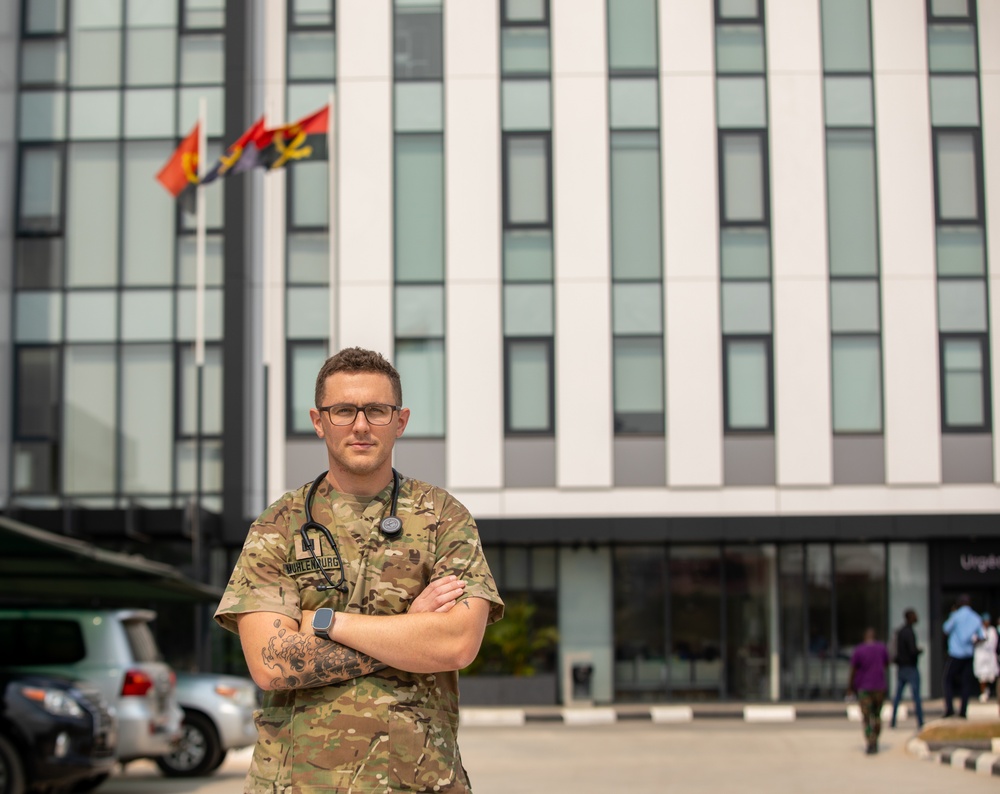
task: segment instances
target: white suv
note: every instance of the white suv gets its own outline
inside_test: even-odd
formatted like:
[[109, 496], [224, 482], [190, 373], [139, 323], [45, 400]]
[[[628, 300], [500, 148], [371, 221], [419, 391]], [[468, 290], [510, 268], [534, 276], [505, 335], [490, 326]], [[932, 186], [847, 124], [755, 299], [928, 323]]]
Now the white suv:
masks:
[[116, 709], [119, 723], [118, 760], [125, 762], [140, 758], [155, 758], [171, 752], [180, 738], [183, 714], [176, 697], [176, 679], [173, 670], [163, 661], [149, 624], [156, 616], [155, 611], [140, 609], [6, 609], [0, 609], [0, 647], [4, 648], [4, 666], [11, 669], [58, 674], [91, 682]]

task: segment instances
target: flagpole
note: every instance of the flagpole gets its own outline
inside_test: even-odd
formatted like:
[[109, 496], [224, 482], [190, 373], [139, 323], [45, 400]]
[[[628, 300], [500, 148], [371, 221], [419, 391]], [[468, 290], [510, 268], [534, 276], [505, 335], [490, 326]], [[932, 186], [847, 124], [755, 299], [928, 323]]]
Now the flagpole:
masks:
[[330, 289], [329, 312], [329, 336], [331, 348], [330, 355], [338, 351], [337, 313], [339, 277], [336, 228], [337, 210], [337, 170], [336, 165], [334, 96], [332, 92], [328, 96], [329, 113], [328, 117], [327, 134], [329, 189], [329, 277]]
[[[192, 531], [192, 561], [196, 580], [207, 581], [205, 558], [205, 547], [202, 529], [203, 433], [203, 403], [205, 348], [205, 316], [206, 202], [204, 190], [201, 180], [204, 175], [207, 150], [207, 101], [205, 96], [200, 96], [198, 107], [198, 148], [197, 171], [199, 181], [196, 187], [196, 262], [195, 285], [195, 348], [196, 402], [195, 410], [196, 426], [194, 501]], [[195, 653], [201, 670], [208, 670], [208, 645], [205, 638], [206, 619], [203, 606], [199, 605], [195, 611]]]

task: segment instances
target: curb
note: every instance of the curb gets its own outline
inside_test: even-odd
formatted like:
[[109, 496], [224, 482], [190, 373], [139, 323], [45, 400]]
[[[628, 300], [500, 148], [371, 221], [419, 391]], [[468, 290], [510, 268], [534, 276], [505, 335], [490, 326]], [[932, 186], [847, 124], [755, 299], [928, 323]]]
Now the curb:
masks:
[[972, 771], [979, 775], [1000, 777], [1000, 753], [984, 750], [952, 746], [935, 749], [929, 746], [925, 741], [915, 738], [907, 743], [907, 750], [910, 754], [922, 759], [929, 760], [944, 765]]

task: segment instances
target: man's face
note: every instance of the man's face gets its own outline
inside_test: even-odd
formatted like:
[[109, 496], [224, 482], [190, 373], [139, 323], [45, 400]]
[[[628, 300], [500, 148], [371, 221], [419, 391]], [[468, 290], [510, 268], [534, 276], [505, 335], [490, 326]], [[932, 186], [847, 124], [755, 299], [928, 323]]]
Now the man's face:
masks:
[[[408, 420], [409, 409], [394, 412], [388, 425], [372, 425], [363, 411], [359, 411], [353, 423], [348, 425], [333, 425], [328, 413], [312, 408], [310, 413], [317, 435], [325, 440], [332, 476], [339, 481], [346, 477], [347, 481], [338, 482], [340, 487], [356, 488], [370, 484], [376, 493], [389, 479], [391, 468], [391, 454], [395, 439], [402, 434]], [[338, 372], [327, 378], [323, 406], [345, 404], [360, 406], [376, 403], [395, 405], [390, 379], [382, 373], [358, 372]]]

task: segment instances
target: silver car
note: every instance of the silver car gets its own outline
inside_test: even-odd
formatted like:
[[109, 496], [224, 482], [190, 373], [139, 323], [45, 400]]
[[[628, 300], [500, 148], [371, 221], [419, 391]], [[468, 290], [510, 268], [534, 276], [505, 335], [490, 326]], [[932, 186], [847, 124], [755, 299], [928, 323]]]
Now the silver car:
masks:
[[253, 745], [258, 737], [253, 715], [259, 704], [260, 691], [250, 678], [210, 673], [191, 673], [177, 672], [177, 698], [184, 711], [182, 738], [173, 751], [156, 759], [156, 763], [165, 775], [173, 777], [190, 777], [210, 774], [222, 764], [228, 751]]
[[162, 659], [149, 623], [157, 617], [155, 611], [139, 609], [7, 609], [0, 609], [0, 631], [14, 643], [5, 650], [5, 666], [12, 669], [62, 675], [91, 682], [116, 709], [119, 726], [117, 757], [119, 761], [126, 762], [140, 758], [155, 758], [170, 752], [181, 738], [181, 725], [184, 714], [176, 698], [175, 673]]

